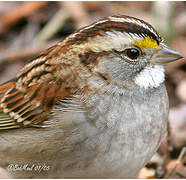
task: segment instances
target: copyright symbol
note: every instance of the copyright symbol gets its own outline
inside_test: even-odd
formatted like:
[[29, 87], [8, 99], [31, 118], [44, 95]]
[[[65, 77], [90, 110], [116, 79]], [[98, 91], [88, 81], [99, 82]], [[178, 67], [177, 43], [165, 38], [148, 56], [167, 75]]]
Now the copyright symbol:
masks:
[[13, 164], [9, 164], [7, 168], [8, 171], [13, 171], [14, 167], [14, 165]]

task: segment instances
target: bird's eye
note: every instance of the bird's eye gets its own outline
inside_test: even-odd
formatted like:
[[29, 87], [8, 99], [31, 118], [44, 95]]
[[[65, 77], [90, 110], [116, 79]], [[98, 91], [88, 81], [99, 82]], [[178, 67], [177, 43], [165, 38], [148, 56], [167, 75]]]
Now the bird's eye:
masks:
[[134, 48], [128, 48], [130, 49], [126, 49], [126, 54], [129, 58], [135, 60], [133, 59], [137, 59], [140, 54], [140, 51], [138, 49]]

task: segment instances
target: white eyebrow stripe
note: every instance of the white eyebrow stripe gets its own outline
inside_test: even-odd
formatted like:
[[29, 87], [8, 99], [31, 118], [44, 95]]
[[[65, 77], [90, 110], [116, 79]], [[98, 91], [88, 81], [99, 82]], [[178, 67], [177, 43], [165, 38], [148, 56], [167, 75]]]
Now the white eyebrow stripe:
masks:
[[112, 21], [123, 22], [134, 23], [145, 28], [146, 29], [147, 29], [152, 33], [156, 35], [154, 36], [158, 36], [157, 32], [152, 28], [147, 25], [139, 20], [138, 20], [131, 18], [121, 18], [112, 16], [108, 18]]
[[[156, 39], [161, 39], [157, 32], [152, 28], [151, 28], [149, 24], [149, 26], [145, 24], [146, 23], [137, 19], [132, 18], [131, 16], [131, 18], [125, 17], [127, 18], [121, 17], [111, 16], [106, 19], [103, 19], [92, 24], [88, 26], [81, 29], [75, 33], [70, 36], [72, 38], [78, 36], [79, 34], [84, 32], [85, 31], [95, 27], [96, 25], [101, 24], [105, 22], [110, 22], [108, 21], [116, 22], [120, 22], [125, 23], [125, 22], [129, 23], [133, 23], [137, 25], [141, 26], [146, 29], [147, 29], [153, 34], [158, 38]], [[145, 35], [146, 36], [145, 34], [141, 34], [131, 33], [130, 32], [127, 34], [131, 36], [129, 37], [140, 39], [144, 39]]]

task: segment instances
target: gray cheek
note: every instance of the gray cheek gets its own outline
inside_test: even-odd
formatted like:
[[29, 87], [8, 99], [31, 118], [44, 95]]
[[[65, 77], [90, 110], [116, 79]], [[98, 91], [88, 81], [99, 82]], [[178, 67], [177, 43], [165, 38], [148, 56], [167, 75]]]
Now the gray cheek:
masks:
[[132, 64], [131, 67], [134, 74], [135, 76], [136, 74], [136, 73], [140, 72], [147, 64], [146, 58], [145, 57], [141, 57], [136, 64]]
[[126, 62], [121, 58], [112, 56], [107, 56], [109, 57], [105, 57], [99, 62], [98, 66], [98, 70], [99, 68], [103, 74], [104, 73], [108, 75], [112, 80], [120, 81], [124, 81], [128, 79], [132, 74], [133, 65], [132, 67], [131, 64], [130, 64]]
[[118, 57], [111, 54], [106, 57], [103, 57], [103, 58], [99, 60], [98, 67], [99, 72], [100, 72], [107, 75], [107, 77], [111, 78], [111, 79], [116, 81], [121, 82], [129, 80], [132, 80], [138, 72], [139, 72], [145, 67], [147, 63], [146, 58], [142, 57], [136, 62], [128, 62], [123, 58]]

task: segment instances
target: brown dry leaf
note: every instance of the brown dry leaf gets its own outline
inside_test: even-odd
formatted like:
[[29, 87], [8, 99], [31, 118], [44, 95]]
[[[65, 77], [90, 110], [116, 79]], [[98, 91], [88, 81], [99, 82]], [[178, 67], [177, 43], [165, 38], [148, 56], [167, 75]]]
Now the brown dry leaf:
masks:
[[141, 169], [138, 175], [138, 179], [154, 179], [155, 178], [155, 174], [154, 170], [146, 168], [147, 167], [145, 167]]
[[[186, 167], [183, 162], [181, 163], [179, 163], [176, 168], [170, 176], [166, 178], [173, 179], [185, 179], [186, 177]], [[174, 168], [175, 168], [177, 160], [173, 160], [169, 162], [167, 166], [167, 170], [169, 174]], [[185, 160], [186, 162], [186, 157]]]
[[2, 33], [13, 24], [22, 18], [28, 16], [33, 13], [40, 8], [46, 4], [48, 2], [41, 1], [43, 2], [24, 2], [18, 7], [6, 14], [0, 17], [0, 33]]
[[104, 3], [105, 2], [97, 1], [85, 1], [84, 4], [87, 9], [93, 11], [97, 11]]

